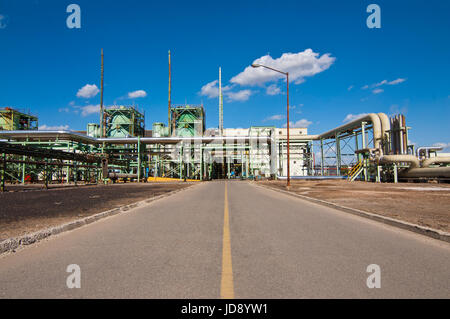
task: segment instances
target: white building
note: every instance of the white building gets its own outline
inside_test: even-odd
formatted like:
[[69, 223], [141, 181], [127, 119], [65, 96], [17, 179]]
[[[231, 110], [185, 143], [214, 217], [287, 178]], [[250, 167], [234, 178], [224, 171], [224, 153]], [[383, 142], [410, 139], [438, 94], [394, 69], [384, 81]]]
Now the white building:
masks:
[[[249, 174], [255, 176], [261, 176], [268, 177], [275, 175], [282, 177], [287, 175], [287, 128], [268, 127], [264, 126], [262, 127], [238, 128], [228, 128], [224, 129], [224, 136], [229, 137], [264, 136], [268, 136], [273, 138], [274, 143], [265, 147], [254, 145], [251, 146], [248, 154], [249, 162]], [[307, 134], [307, 128], [290, 128], [290, 176], [305, 176], [312, 171], [312, 164], [309, 159], [311, 151], [311, 144]]]

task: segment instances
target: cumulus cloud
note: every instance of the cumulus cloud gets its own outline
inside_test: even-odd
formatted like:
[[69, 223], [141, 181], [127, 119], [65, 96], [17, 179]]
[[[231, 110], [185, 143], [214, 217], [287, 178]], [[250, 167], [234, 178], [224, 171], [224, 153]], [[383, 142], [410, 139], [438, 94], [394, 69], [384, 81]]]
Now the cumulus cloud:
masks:
[[284, 115], [278, 114], [274, 115], [271, 115], [273, 116], [268, 117], [262, 121], [265, 121], [263, 122], [268, 121], [280, 120], [284, 119]]
[[347, 114], [343, 121], [344, 122], [349, 122], [363, 117], [369, 114], [370, 113], [362, 113], [358, 114]]
[[146, 91], [142, 90], [135, 90], [137, 91], [130, 92], [128, 93], [128, 97], [132, 99], [135, 98], [142, 98], [147, 96], [147, 95]]
[[44, 130], [48, 131], [53, 130], [69, 130], [69, 125], [52, 126], [49, 126], [44, 124], [44, 125], [39, 126], [39, 130]]
[[91, 98], [95, 96], [99, 93], [99, 91], [98, 87], [94, 84], [86, 84], [85, 86], [78, 90], [77, 94], [75, 95], [78, 97], [87, 98]]
[[[305, 77], [313, 76], [328, 69], [334, 62], [335, 58], [330, 56], [328, 53], [321, 56], [310, 49], [306, 49], [305, 51], [294, 53], [285, 53], [279, 58], [274, 59], [269, 55], [263, 56], [253, 61], [253, 64], [259, 64], [268, 66], [285, 72], [289, 72], [290, 78], [295, 84], [299, 84], [303, 82]], [[280, 79], [284, 79], [285, 76], [279, 73], [261, 67], [255, 68], [248, 66], [242, 72], [235, 76], [230, 81], [231, 83], [238, 84], [242, 86], [249, 86], [262, 85], [268, 82], [276, 81]]]
[[[310, 124], [311, 126], [312, 122], [306, 119], [302, 119], [295, 122], [290, 121], [289, 124], [290, 128], [307, 128]], [[283, 127], [287, 127], [286, 123], [285, 125], [284, 123]]]
[[[247, 89], [232, 92], [233, 86], [223, 86], [222, 89], [223, 96], [225, 96], [229, 102], [238, 101], [247, 101], [253, 92]], [[217, 98], [219, 95], [218, 79], [208, 83], [201, 88], [200, 95], [205, 96], [209, 98]]]
[[100, 104], [96, 104], [98, 105], [92, 105], [78, 106], [74, 106], [74, 108], [79, 109], [81, 113], [82, 116], [85, 117], [92, 114], [99, 113], [100, 111]]
[[209, 98], [215, 98], [219, 96], [218, 80], [214, 80], [214, 81], [208, 83], [204, 85], [199, 93], [199, 94], [203, 96], [207, 96]]
[[273, 84], [268, 87], [267, 86], [266, 93], [269, 95], [277, 95], [281, 93], [281, 89], [275, 84]]
[[227, 100], [231, 102], [234, 101], [247, 101], [252, 93], [252, 91], [247, 89], [243, 90], [242, 90], [235, 92], [227, 92], [223, 94], [227, 97]]

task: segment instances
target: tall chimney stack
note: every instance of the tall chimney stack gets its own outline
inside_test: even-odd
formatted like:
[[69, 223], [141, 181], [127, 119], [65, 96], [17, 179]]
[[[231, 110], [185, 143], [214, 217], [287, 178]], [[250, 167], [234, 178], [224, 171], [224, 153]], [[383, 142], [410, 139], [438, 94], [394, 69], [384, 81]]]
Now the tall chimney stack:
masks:
[[168, 124], [169, 136], [171, 136], [171, 58], [170, 49], [168, 52], [168, 70], [169, 74], [168, 81]]
[[223, 136], [223, 103], [222, 88], [221, 71], [221, 67], [219, 67], [219, 132], [220, 136]]

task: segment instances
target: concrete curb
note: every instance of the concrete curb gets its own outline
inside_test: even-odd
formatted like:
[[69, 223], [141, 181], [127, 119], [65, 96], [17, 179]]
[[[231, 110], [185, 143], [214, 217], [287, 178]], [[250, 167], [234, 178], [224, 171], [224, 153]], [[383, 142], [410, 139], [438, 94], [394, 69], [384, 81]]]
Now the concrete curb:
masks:
[[76, 220], [60, 225], [45, 229], [18, 237], [10, 238], [4, 240], [0, 242], [0, 255], [10, 251], [13, 251], [22, 246], [27, 246], [38, 242], [53, 235], [55, 235], [78, 228], [82, 226], [87, 225], [104, 218], [118, 214], [121, 212], [126, 212], [132, 209], [175, 194], [188, 189], [195, 185], [199, 185], [201, 183], [195, 184], [194, 183], [185, 188], [176, 190], [154, 197], [130, 204], [99, 213], [80, 219]]
[[410, 231], [423, 235], [436, 239], [450, 243], [450, 233], [419, 225], [403, 221], [398, 220], [388, 217], [364, 211], [339, 205], [333, 203], [299, 194], [294, 193], [273, 187], [270, 186], [253, 183], [255, 186], [264, 188], [279, 192], [302, 199], [311, 202], [332, 208], [362, 217], [371, 219], [372, 220]]

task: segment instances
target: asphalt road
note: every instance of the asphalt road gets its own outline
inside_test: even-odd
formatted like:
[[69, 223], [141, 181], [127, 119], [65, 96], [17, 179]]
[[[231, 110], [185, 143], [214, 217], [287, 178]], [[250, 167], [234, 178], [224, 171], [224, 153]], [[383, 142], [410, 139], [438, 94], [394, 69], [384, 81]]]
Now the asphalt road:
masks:
[[[0, 298], [221, 298], [390, 298], [450, 298], [450, 245], [442, 242], [322, 206], [244, 182], [226, 182], [219, 181], [199, 184], [167, 198], [156, 201], [144, 207], [111, 217], [0, 257]], [[66, 271], [68, 264], [78, 264], [81, 270], [81, 288], [67, 289], [66, 280], [69, 275]], [[369, 289], [365, 283], [369, 274], [365, 271], [370, 264], [380, 265], [382, 287]]]

